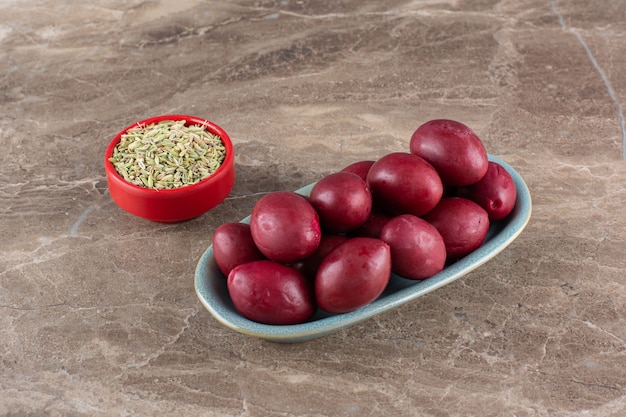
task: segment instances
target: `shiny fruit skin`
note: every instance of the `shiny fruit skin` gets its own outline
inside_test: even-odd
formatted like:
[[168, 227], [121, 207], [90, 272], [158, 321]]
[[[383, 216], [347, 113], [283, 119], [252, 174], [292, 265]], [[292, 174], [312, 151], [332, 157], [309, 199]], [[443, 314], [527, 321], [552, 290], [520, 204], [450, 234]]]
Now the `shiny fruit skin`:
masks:
[[292, 263], [303, 259], [313, 253], [319, 244], [321, 237], [321, 229], [317, 212], [305, 198], [293, 192], [277, 191], [268, 194], [259, 199], [253, 208], [250, 220], [251, 234], [256, 245], [263, 254], [268, 258], [275, 261], [285, 263]]
[[309, 320], [315, 312], [315, 304], [311, 287], [304, 276], [292, 267], [267, 260], [260, 260], [237, 266], [228, 274], [227, 286], [232, 301], [237, 311], [245, 317], [256, 322], [275, 325], [298, 324]]
[[223, 224], [215, 230], [213, 238], [213, 251], [215, 260], [221, 272], [227, 277], [231, 270], [235, 267], [239, 265], [257, 260], [266, 259], [256, 246], [252, 237], [249, 224], [234, 222]]
[[448, 260], [456, 260], [476, 250], [484, 241], [488, 232], [490, 223], [487, 212], [477, 204], [468, 199], [457, 197], [443, 198], [440, 203], [430, 212], [423, 218], [437, 228], [445, 243]]
[[410, 142], [410, 152], [426, 160], [436, 169], [445, 185], [452, 186], [464, 186], [473, 184], [482, 178], [487, 171], [488, 157], [484, 145], [478, 136], [467, 126], [457, 121], [442, 119], [437, 119], [425, 123], [418, 127], [411, 137]]
[[391, 269], [391, 257], [389, 245], [379, 239], [362, 237], [356, 237], [348, 240], [338, 246], [327, 255], [318, 268], [315, 281], [315, 296], [318, 306], [325, 311], [332, 313], [344, 313], [355, 310], [370, 303], [379, 297], [384, 290], [389, 280]]
[[381, 230], [380, 239], [386, 242], [391, 247], [392, 265], [392, 271], [401, 276], [408, 279], [420, 280], [428, 278], [443, 270], [446, 260], [446, 249], [444, 241], [441, 235], [435, 227], [421, 218], [411, 215], [400, 215], [389, 220]]
[[476, 183], [466, 187], [461, 187], [457, 192], [458, 195], [469, 199], [477, 203], [486, 210], [491, 221], [496, 221], [501, 220], [508, 216], [514, 209], [517, 197], [517, 192], [515, 183], [513, 179], [506, 169], [498, 163], [490, 161], [487, 173]]
[[373, 160], [363, 160], [351, 164], [342, 169], [340, 172], [350, 172], [359, 175], [366, 182], [367, 174], [371, 166], [376, 162]]
[[312, 188], [308, 200], [318, 213], [322, 230], [329, 233], [345, 233], [356, 229], [368, 220], [372, 207], [372, 195], [366, 182], [356, 174], [348, 172], [337, 172], [326, 176], [319, 180]]
[[439, 201], [443, 194], [443, 184], [436, 170], [424, 159], [414, 154], [402, 152], [394, 152], [383, 156], [370, 168], [367, 178], [367, 182], [373, 195], [374, 207], [384, 207], [391, 215], [408, 214], [420, 216], [431, 210]]

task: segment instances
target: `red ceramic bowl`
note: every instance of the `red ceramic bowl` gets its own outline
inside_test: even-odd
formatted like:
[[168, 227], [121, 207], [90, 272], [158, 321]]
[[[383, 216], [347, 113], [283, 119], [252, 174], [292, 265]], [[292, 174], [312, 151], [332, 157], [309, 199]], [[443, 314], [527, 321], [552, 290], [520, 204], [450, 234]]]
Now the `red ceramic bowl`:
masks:
[[[127, 127], [116, 135], [107, 147], [104, 160], [106, 175], [110, 194], [114, 201], [123, 209], [130, 213], [152, 221], [166, 223], [176, 223], [192, 219], [201, 215], [218, 205], [227, 197], [234, 185], [235, 179], [234, 154], [232, 143], [227, 133], [220, 127], [215, 124], [204, 119], [186, 115], [163, 115], [146, 119]], [[197, 183], [175, 189], [159, 190], [141, 187], [128, 182], [119, 175], [109, 160], [116, 146], [120, 141], [122, 136], [126, 131], [139, 125], [147, 125], [160, 122], [165, 120], [185, 120], [187, 125], [204, 125], [208, 131], [220, 137], [226, 149], [225, 159], [220, 167], [209, 177]]]

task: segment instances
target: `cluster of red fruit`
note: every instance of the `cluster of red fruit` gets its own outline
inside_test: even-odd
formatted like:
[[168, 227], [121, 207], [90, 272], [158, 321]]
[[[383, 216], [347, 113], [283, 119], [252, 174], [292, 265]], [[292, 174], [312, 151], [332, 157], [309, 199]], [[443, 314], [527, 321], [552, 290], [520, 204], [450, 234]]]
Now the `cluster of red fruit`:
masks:
[[248, 319], [269, 324], [293, 324], [308, 321], [318, 308], [330, 313], [346, 313], [373, 302], [386, 288], [392, 271], [406, 279], [421, 280], [437, 274], [449, 263], [469, 254], [480, 246], [486, 237], [491, 223], [507, 217], [515, 206], [517, 193], [513, 179], [503, 166], [489, 160], [483, 143], [469, 127], [452, 120], [433, 120], [420, 126], [411, 137], [409, 152], [393, 152], [373, 161], [360, 161], [319, 180], [307, 196], [285, 191], [272, 192], [262, 197], [254, 206], [249, 223], [228, 223], [221, 226], [214, 233], [213, 250], [217, 265], [227, 278], [228, 289], [235, 308]]

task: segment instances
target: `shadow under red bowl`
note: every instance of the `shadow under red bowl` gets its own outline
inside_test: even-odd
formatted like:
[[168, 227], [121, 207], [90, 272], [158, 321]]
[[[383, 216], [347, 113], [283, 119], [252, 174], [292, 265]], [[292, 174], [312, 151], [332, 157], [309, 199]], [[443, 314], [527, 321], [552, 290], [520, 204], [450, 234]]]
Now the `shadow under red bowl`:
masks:
[[[232, 143], [228, 135], [221, 127], [207, 120], [192, 116], [175, 114], [158, 116], [143, 120], [127, 127], [117, 134], [107, 147], [104, 160], [105, 170], [110, 194], [113, 200], [124, 210], [135, 215], [152, 221], [164, 223], [177, 223], [195, 218], [205, 213], [219, 204], [227, 197], [234, 185], [235, 179], [234, 152]], [[123, 134], [134, 127], [158, 123], [166, 120], [179, 121], [184, 119], [187, 125], [204, 125], [209, 132], [220, 137], [226, 150], [225, 159], [219, 168], [209, 177], [197, 183], [174, 189], [159, 190], [137, 186], [126, 181], [117, 172], [109, 159], [113, 154], [114, 149], [120, 141]]]

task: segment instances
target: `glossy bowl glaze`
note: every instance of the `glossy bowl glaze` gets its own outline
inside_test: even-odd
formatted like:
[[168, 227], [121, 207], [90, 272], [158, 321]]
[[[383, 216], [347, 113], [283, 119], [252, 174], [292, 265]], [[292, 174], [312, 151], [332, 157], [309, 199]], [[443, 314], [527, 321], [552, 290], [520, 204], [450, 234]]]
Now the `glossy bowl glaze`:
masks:
[[[349, 313], [333, 315], [318, 311], [311, 321], [301, 324], [280, 326], [263, 324], [251, 321], [241, 316], [235, 309], [229, 297], [225, 277], [220, 272], [215, 262], [212, 247], [208, 248], [201, 257], [195, 270], [195, 287], [199, 299], [216, 320], [235, 331], [251, 336], [265, 339], [276, 342], [299, 342], [321, 337], [356, 324], [402, 305], [452, 282], [489, 261], [516, 239], [526, 226], [530, 218], [532, 209], [531, 197], [527, 186], [520, 175], [509, 165], [500, 159], [490, 155], [489, 160], [499, 163], [510, 173], [515, 182], [517, 190], [517, 200], [513, 212], [505, 219], [491, 224], [488, 235], [481, 247], [465, 257], [448, 266], [444, 270], [432, 277], [421, 281], [415, 281], [393, 274], [385, 291], [378, 299], [368, 305]], [[314, 183], [296, 191], [303, 195], [308, 195]], [[241, 222], [249, 222], [249, 216]]]
[[[235, 178], [234, 152], [232, 143], [227, 133], [219, 126], [207, 120], [187, 115], [174, 115], [157, 116], [137, 122], [127, 127], [118, 133], [109, 144], [105, 152], [104, 163], [108, 186], [111, 197], [121, 208], [132, 214], [152, 221], [166, 223], [175, 223], [189, 220], [202, 215], [222, 202], [228, 195], [234, 186]], [[209, 177], [197, 183], [175, 189], [159, 190], [142, 187], [130, 183], [117, 173], [113, 165], [109, 160], [116, 146], [120, 142], [122, 135], [132, 128], [161, 122], [166, 120], [178, 121], [185, 120], [187, 125], [204, 125], [209, 132], [220, 137], [226, 149], [225, 159], [219, 168]]]

